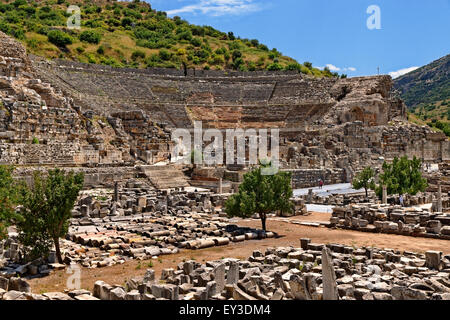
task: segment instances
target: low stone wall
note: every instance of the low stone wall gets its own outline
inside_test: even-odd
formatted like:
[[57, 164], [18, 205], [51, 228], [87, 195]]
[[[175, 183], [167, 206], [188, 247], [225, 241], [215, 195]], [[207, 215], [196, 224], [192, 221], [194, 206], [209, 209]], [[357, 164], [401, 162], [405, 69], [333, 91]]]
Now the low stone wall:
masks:
[[450, 240], [450, 215], [439, 213], [431, 213], [425, 210], [409, 208], [403, 208], [400, 206], [373, 204], [360, 204], [356, 205], [350, 205], [346, 207], [334, 207], [332, 215], [330, 219], [330, 227], [356, 230], [366, 232], [378, 232], [403, 235], [419, 237], [424, 237]]
[[326, 185], [336, 184], [341, 183], [347, 182], [345, 178], [345, 170], [337, 168], [335, 169], [305, 169], [285, 170], [291, 172], [292, 172], [292, 184], [293, 188], [298, 188], [317, 187], [319, 184], [319, 180], [322, 179]]
[[338, 206], [347, 205], [353, 203], [361, 203], [372, 202], [376, 203], [378, 199], [373, 191], [368, 194], [370, 195], [366, 199], [365, 193], [349, 194], [334, 194], [327, 196], [320, 196], [316, 194], [308, 194], [296, 197], [302, 199], [305, 203], [310, 204], [329, 205], [333, 205]]
[[[135, 178], [138, 172], [135, 167], [97, 167], [93, 168], [77, 167], [61, 167], [59, 168], [66, 171], [83, 172], [84, 174], [84, 188], [88, 189], [91, 188], [101, 187], [114, 188], [114, 181], [124, 181]], [[37, 166], [35, 167], [17, 167], [14, 172], [14, 177], [30, 182], [34, 171], [39, 170], [44, 172], [51, 167]]]

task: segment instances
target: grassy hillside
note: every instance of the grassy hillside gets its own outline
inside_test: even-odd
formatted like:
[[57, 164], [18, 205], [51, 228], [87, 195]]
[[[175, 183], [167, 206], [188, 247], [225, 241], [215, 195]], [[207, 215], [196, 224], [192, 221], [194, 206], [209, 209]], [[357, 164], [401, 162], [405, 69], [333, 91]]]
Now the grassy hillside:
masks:
[[450, 55], [446, 56], [394, 80], [394, 84], [395, 88], [400, 91], [402, 98], [408, 107], [410, 115], [409, 116], [410, 120], [416, 122], [428, 125], [444, 132], [450, 137]]
[[[208, 26], [198, 26], [190, 24], [179, 17], [168, 18], [165, 12], [155, 11], [148, 3], [136, 1], [130, 2], [103, 1], [97, 0], [75, 1], [59, 0], [37, 1], [20, 0], [8, 1], [0, 0], [0, 30], [20, 40], [27, 48], [29, 52], [43, 57], [68, 59], [87, 63], [104, 64], [119, 67], [132, 67], [139, 68], [154, 67], [212, 69], [220, 70], [229, 69], [246, 71], [261, 70], [293, 70], [320, 77], [338, 77], [338, 73], [332, 73], [327, 69], [321, 71], [307, 62], [300, 64], [291, 58], [284, 56], [276, 49], [271, 49], [257, 40], [241, 39], [231, 32], [225, 33]], [[70, 4], [78, 5], [81, 10], [81, 30], [67, 29], [67, 18], [72, 15], [66, 11]]]

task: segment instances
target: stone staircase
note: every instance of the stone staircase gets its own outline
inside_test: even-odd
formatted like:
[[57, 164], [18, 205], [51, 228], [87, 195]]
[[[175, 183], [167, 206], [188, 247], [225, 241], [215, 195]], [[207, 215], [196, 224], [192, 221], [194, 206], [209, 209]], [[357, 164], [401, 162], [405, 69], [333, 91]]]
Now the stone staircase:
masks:
[[181, 170], [180, 166], [172, 165], [159, 165], [146, 166], [144, 165], [137, 168], [140, 173], [148, 179], [152, 183], [155, 188], [161, 189], [165, 189], [181, 187], [188, 187], [189, 185], [186, 177]]

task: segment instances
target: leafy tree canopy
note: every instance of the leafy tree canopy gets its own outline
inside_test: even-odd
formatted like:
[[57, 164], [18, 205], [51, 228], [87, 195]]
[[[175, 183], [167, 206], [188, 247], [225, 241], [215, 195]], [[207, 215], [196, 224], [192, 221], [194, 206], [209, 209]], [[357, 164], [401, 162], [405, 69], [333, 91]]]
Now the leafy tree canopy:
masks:
[[55, 245], [56, 253], [59, 262], [62, 263], [62, 259], [59, 244], [59, 238], [63, 237], [67, 234], [69, 225], [69, 219], [76, 200], [83, 185], [84, 177], [82, 173], [75, 174], [72, 172], [67, 173], [59, 169], [49, 170], [46, 178], [39, 172], [34, 173], [33, 182], [31, 187], [23, 186], [21, 189], [21, 201], [22, 207], [20, 212], [23, 218], [22, 222], [18, 223], [21, 241], [24, 245], [30, 247], [29, 253], [30, 257], [35, 258], [40, 256], [44, 256], [49, 252], [51, 241]]
[[291, 184], [291, 172], [279, 172], [273, 175], [264, 175], [262, 171], [264, 167], [268, 167], [268, 165], [263, 165], [250, 171], [244, 175], [244, 181], [239, 187], [239, 191], [228, 199], [225, 204], [225, 210], [229, 216], [234, 216], [246, 218], [256, 213], [260, 216], [263, 230], [266, 231], [266, 222], [267, 214], [276, 211], [288, 212], [293, 209], [293, 205], [290, 199], [293, 195]]
[[0, 165], [0, 240], [1, 240], [7, 237], [7, 227], [13, 223], [16, 220], [20, 219], [20, 216], [15, 213], [15, 208], [19, 200], [18, 184], [16, 182], [13, 178], [12, 175], [14, 168], [11, 166]]
[[374, 180], [375, 174], [374, 170], [370, 167], [366, 167], [365, 169], [356, 176], [352, 183], [354, 189], [359, 189], [364, 188], [366, 193], [366, 197], [368, 197], [368, 189], [375, 189], [375, 182]]
[[380, 185], [376, 188], [377, 195], [381, 197], [382, 191], [382, 185], [387, 185], [387, 194], [409, 194], [414, 195], [426, 189], [428, 185], [426, 179], [422, 178], [421, 169], [421, 161], [415, 157], [411, 161], [405, 156], [399, 159], [396, 156], [391, 164], [385, 162], [382, 167], [383, 171], [379, 178]]

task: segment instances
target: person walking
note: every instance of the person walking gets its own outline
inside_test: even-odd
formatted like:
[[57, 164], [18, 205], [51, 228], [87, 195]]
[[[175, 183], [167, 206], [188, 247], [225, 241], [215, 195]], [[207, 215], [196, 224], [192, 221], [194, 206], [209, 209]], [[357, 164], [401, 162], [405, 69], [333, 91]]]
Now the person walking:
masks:
[[319, 188], [322, 189], [323, 185], [323, 181], [321, 178], [319, 181]]
[[400, 195], [399, 201], [401, 206], [403, 207], [404, 205], [404, 200], [403, 195]]

